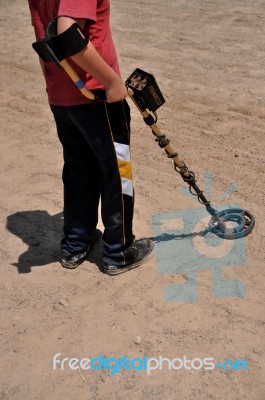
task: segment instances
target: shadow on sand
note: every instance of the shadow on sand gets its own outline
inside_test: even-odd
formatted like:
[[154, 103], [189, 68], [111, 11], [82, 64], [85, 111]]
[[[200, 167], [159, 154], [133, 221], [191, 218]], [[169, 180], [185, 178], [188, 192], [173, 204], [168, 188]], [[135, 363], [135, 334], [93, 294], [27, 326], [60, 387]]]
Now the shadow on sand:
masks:
[[[35, 210], [33, 211], [24, 211], [15, 213], [7, 217], [6, 228], [13, 234], [20, 238], [28, 247], [27, 251], [26, 251], [19, 256], [18, 262], [11, 264], [17, 267], [19, 273], [30, 273], [32, 267], [43, 266], [56, 262], [60, 262], [60, 248], [59, 244], [62, 236], [63, 224], [63, 212], [51, 216], [46, 210]], [[88, 256], [87, 260], [92, 263], [96, 264], [101, 271], [102, 269], [102, 249], [100, 247], [92, 251]]]

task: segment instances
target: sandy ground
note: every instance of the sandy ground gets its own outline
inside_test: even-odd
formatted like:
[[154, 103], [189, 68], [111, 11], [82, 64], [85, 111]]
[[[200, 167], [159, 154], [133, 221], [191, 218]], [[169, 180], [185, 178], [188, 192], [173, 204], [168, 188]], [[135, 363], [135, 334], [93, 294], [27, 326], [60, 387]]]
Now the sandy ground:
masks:
[[[195, 245], [191, 235], [181, 235], [174, 241], [174, 220], [165, 221], [164, 231], [155, 237], [158, 251], [155, 258], [140, 268], [114, 278], [101, 273], [101, 249], [92, 254], [88, 261], [72, 272], [60, 267], [58, 246], [62, 227], [62, 187], [61, 180], [62, 154], [47, 101], [37, 58], [30, 47], [34, 38], [26, 2], [15, 0], [0, 0], [1, 60], [1, 264], [0, 399], [136, 399], [250, 399], [261, 400], [265, 398], [264, 354], [264, 268], [265, 128], [264, 43], [265, 3], [261, 0], [224, 0], [112, 1], [112, 25], [124, 79], [137, 67], [154, 74], [166, 99], [166, 104], [158, 111], [159, 122], [191, 169], [195, 171], [198, 181], [204, 188], [204, 173], [213, 174], [211, 199], [220, 198], [218, 205], [237, 204], [255, 213], [256, 225], [252, 235], [238, 241], [231, 262], [220, 253], [209, 261], [207, 251], [200, 257], [190, 258]], [[132, 104], [132, 151], [136, 195], [135, 232], [137, 236], [155, 236], [154, 215], [171, 211], [173, 216], [190, 215], [189, 221], [193, 224], [191, 208], [195, 213], [202, 208], [194, 198], [189, 197], [182, 191], [183, 183], [172, 167], [171, 163], [157, 146], [135, 107]], [[52, 370], [52, 360], [55, 353], [61, 353], [62, 357], [133, 357], [201, 358], [210, 357], [217, 361], [241, 359], [248, 362], [248, 370], [168, 370], [167, 366], [148, 375], [143, 371], [121, 371], [114, 376], [108, 371]], [[173, 295], [188, 276], [199, 286], [193, 301], [178, 299]], [[215, 260], [220, 260], [221, 272], [228, 282], [236, 282], [234, 296], [224, 296], [215, 274]], [[166, 248], [172, 269], [163, 270], [162, 250]], [[200, 266], [198, 275], [192, 275], [185, 260]], [[238, 187], [229, 197], [221, 195], [233, 185]], [[177, 254], [180, 248], [185, 248], [186, 258]], [[171, 286], [171, 301], [165, 294]]]

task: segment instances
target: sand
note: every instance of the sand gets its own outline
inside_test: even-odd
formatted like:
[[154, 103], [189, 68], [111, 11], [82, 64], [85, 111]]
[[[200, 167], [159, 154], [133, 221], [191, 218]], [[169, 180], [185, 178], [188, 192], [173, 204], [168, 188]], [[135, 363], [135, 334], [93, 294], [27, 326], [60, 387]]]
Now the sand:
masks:
[[[202, 237], [196, 234], [195, 220], [208, 217], [200, 204], [183, 190], [184, 184], [161, 149], [157, 145], [134, 105], [130, 102], [132, 113], [132, 156], [136, 199], [134, 225], [136, 235], [156, 238], [157, 256], [140, 268], [116, 277], [109, 277], [101, 272], [102, 256], [100, 248], [83, 264], [74, 271], [64, 270], [59, 263], [59, 244], [62, 228], [62, 185], [61, 181], [62, 153], [47, 100], [38, 60], [31, 47], [34, 38], [26, 2], [1, 0], [1, 171], [1, 286], [0, 399], [136, 399], [250, 399], [261, 400], [265, 398], [264, 355], [264, 258], [265, 138], [264, 35], [265, 1], [214, 0], [112, 1], [112, 27], [124, 80], [138, 67], [155, 75], [167, 102], [158, 111], [158, 124], [169, 137], [181, 156], [196, 176], [199, 185], [204, 189], [204, 181], [211, 182], [211, 198], [221, 210], [236, 203], [256, 216], [256, 226], [248, 237], [216, 248], [215, 255], [210, 256]], [[169, 370], [166, 361], [163, 370], [152, 371], [149, 377], [145, 371], [121, 371], [112, 376], [108, 370], [92, 371], [64, 369], [53, 370], [52, 359], [57, 352], [63, 357], [134, 357], [201, 358], [214, 358], [215, 363], [229, 359], [246, 361], [248, 370], [198, 369]], [[192, 297], [188, 298], [186, 287], [171, 285], [193, 283]], [[182, 216], [187, 218], [185, 235], [180, 224]], [[217, 275], [218, 271], [227, 279], [223, 288]], [[161, 234], [156, 230], [160, 219]]]

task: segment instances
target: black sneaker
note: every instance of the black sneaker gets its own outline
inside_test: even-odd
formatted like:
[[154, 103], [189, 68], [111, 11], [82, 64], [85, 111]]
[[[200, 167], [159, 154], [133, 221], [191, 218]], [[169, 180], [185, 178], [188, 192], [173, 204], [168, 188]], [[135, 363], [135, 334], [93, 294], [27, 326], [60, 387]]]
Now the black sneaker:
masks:
[[68, 257], [62, 258], [61, 263], [64, 268], [73, 269], [80, 265], [80, 264], [84, 262], [88, 254], [88, 250], [82, 253], [78, 253], [74, 255], [72, 255]]
[[111, 275], [115, 275], [123, 273], [139, 266], [146, 262], [152, 258], [154, 254], [154, 242], [149, 239], [143, 239], [145, 238], [134, 241], [132, 245], [122, 252], [123, 260], [122, 265], [115, 264], [115, 260], [112, 261], [110, 257], [104, 257], [104, 273]]
[[91, 243], [88, 247], [88, 249], [84, 252], [75, 254], [68, 257], [66, 257], [62, 258], [61, 263], [64, 268], [73, 269], [77, 267], [85, 261], [87, 257], [90, 252], [101, 244], [102, 235], [101, 231], [97, 229], [95, 232], [94, 236]]

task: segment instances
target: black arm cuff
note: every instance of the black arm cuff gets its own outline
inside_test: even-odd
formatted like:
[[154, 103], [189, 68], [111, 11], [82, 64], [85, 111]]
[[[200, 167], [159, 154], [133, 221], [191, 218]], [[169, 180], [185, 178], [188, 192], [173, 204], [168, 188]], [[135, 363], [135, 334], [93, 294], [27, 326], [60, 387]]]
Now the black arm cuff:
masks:
[[79, 24], [75, 23], [62, 33], [57, 36], [57, 19], [54, 19], [48, 26], [46, 31], [46, 35], [43, 41], [33, 43], [32, 45], [34, 49], [42, 59], [45, 63], [46, 62], [52, 61], [58, 64], [61, 61], [66, 58], [74, 55], [78, 53], [87, 46], [89, 41], [82, 30]]

